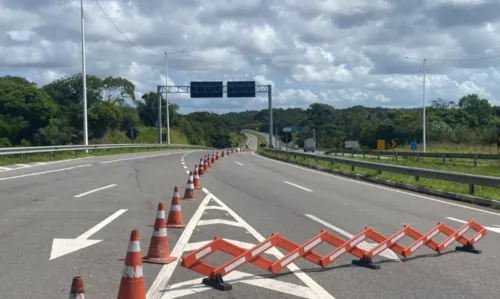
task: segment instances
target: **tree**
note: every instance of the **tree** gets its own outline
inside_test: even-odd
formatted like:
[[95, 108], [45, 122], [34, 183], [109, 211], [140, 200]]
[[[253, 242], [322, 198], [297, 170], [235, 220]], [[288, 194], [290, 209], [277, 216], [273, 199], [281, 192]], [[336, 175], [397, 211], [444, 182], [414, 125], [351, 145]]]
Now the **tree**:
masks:
[[462, 97], [459, 102], [459, 107], [471, 115], [474, 116], [476, 121], [473, 123], [473, 127], [477, 127], [476, 122], [480, 126], [488, 125], [492, 118], [492, 108], [487, 99], [480, 99], [477, 94], [469, 94], [469, 95]]
[[102, 81], [102, 89], [101, 94], [102, 100], [107, 101], [112, 101], [122, 106], [125, 105], [125, 100], [128, 99], [133, 102], [135, 99], [135, 87], [133, 83], [126, 79], [119, 77], [108, 77]]

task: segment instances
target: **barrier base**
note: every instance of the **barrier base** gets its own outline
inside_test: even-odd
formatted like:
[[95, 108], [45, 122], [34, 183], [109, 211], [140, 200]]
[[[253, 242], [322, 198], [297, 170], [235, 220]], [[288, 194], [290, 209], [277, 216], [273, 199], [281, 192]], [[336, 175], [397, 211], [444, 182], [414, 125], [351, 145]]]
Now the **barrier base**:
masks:
[[202, 281], [202, 283], [215, 289], [222, 291], [228, 291], [232, 290], [232, 285], [231, 285], [228, 283], [224, 282], [222, 277], [220, 274], [216, 274], [215, 278], [209, 277], [204, 278]]
[[366, 257], [358, 260], [352, 260], [352, 264], [358, 266], [365, 267], [371, 269], [377, 270], [381, 268], [379, 265], [375, 265], [370, 257]]
[[482, 252], [481, 250], [475, 249], [473, 245], [469, 244], [470, 245], [458, 246], [454, 249], [457, 251], [467, 252], [477, 254], [481, 254]]

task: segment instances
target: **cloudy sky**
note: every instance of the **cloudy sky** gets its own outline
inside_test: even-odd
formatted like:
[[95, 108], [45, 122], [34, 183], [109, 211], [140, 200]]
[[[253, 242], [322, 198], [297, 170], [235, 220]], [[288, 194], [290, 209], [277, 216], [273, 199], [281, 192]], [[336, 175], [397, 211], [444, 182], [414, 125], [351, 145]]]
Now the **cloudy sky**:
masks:
[[[164, 52], [187, 51], [169, 55], [168, 85], [183, 85], [193, 81], [255, 80], [261, 84], [272, 84], [275, 107], [305, 107], [315, 102], [327, 103], [339, 108], [356, 105], [398, 107], [420, 107], [422, 99], [422, 61], [405, 59], [404, 56], [427, 58], [427, 101], [440, 97], [449, 100], [458, 100], [463, 94], [476, 93], [489, 99], [492, 104], [500, 105], [500, 58], [476, 59], [500, 54], [500, 0], [97, 0], [116, 27], [112, 24], [94, 0], [84, 0], [87, 59], [87, 73], [102, 76], [122, 76], [134, 82], [138, 94], [156, 90], [156, 85], [164, 83]], [[80, 0], [0, 0], [0, 75], [6, 74], [24, 76], [41, 85], [62, 76], [81, 72], [80, 15]], [[182, 112], [201, 110], [220, 112], [267, 108], [267, 97], [263, 95], [253, 99], [189, 99], [188, 95], [170, 94], [169, 99], [179, 104]]]

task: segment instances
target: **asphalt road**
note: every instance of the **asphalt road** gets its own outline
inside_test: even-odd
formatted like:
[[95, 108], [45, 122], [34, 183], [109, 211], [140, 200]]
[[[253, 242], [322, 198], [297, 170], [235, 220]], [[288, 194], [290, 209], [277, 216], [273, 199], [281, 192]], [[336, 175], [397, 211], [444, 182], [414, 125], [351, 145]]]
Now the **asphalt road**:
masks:
[[[426, 232], [441, 221], [456, 229], [470, 217], [489, 228], [488, 235], [476, 246], [484, 252], [479, 255], [452, 251], [438, 256], [426, 249], [420, 249], [414, 257], [403, 262], [387, 250], [382, 258], [375, 259], [382, 269], [373, 270], [349, 265], [354, 256], [344, 256], [323, 269], [301, 259], [274, 277], [253, 266], [245, 265], [225, 278], [233, 284], [233, 290], [225, 293], [200, 286], [202, 276], [178, 265], [178, 261], [166, 266], [143, 264], [148, 299], [171, 298], [433, 298], [497, 298], [500, 290], [500, 263], [497, 257], [500, 250], [500, 215], [497, 211], [461, 204], [325, 174], [267, 159], [250, 152], [241, 152], [217, 161], [201, 179], [203, 190], [196, 190], [197, 201], [182, 201], [182, 210], [186, 229], [168, 229], [171, 255], [181, 257], [219, 236], [248, 249], [275, 232], [300, 245], [325, 229], [345, 239], [360, 232], [367, 225], [388, 237], [401, 228], [403, 223], [411, 225], [421, 232]], [[206, 152], [146, 153], [83, 159], [0, 172], [0, 189], [3, 195], [0, 201], [0, 268], [0, 289], [4, 298], [52, 298], [67, 296], [72, 276], [84, 276], [88, 298], [116, 298], [130, 231], [137, 227], [140, 231], [143, 256], [147, 251], [158, 201], [163, 200], [169, 208], [173, 185], [185, 186], [187, 174]], [[53, 238], [76, 238], [110, 216], [123, 213], [87, 239], [103, 241], [83, 249], [49, 260]], [[205, 260], [219, 266], [229, 260], [228, 255], [217, 253]], [[271, 260], [280, 259], [285, 251], [272, 250], [264, 255]], [[322, 244], [314, 251], [324, 255], [333, 248]], [[252, 135], [246, 143], [256, 148], [257, 139]], [[103, 187], [108, 188], [74, 198], [79, 195]], [[400, 243], [405, 246], [410, 243], [404, 240]]]

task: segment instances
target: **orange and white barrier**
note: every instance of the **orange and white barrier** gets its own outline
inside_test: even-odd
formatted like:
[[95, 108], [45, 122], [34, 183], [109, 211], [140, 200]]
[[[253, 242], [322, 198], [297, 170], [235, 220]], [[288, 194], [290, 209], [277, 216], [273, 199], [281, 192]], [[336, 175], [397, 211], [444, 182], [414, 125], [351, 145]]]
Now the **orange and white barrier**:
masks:
[[195, 189], [201, 189], [201, 185], [199, 176], [198, 169], [197, 165], [196, 165], [194, 170], [193, 177], [193, 184]]
[[[181, 266], [207, 276], [202, 283], [220, 290], [229, 290], [233, 288], [224, 281], [222, 277], [248, 263], [274, 274], [278, 273], [285, 267], [301, 257], [314, 264], [325, 267], [343, 255], [348, 253], [358, 258], [351, 262], [355, 265], [376, 269], [381, 267], [372, 262], [372, 258], [389, 249], [406, 258], [412, 254], [422, 246], [426, 246], [437, 252], [441, 253], [455, 241], [459, 242], [462, 246], [456, 248], [456, 250], [479, 254], [481, 252], [473, 247], [478, 241], [486, 235], [486, 229], [473, 220], [469, 220], [456, 231], [441, 223], [425, 234], [420, 233], [412, 227], [407, 225], [389, 237], [385, 237], [369, 226], [348, 241], [324, 230], [300, 246], [276, 233], [248, 250], [243, 249], [216, 236], [214, 240], [182, 258]], [[219, 250], [229, 254], [234, 257], [226, 263], [218, 267], [202, 262], [203, 259]], [[261, 255], [272, 247], [278, 247], [290, 252], [277, 261], [270, 261]], [[317, 254], [313, 250], [325, 241], [336, 248], [324, 256]], [[368, 238], [378, 243], [374, 247], [367, 251], [357, 246]], [[416, 241], [406, 248], [397, 243], [405, 237], [410, 237]], [[448, 236], [439, 244], [431, 240], [441, 233]], [[463, 235], [469, 230], [475, 231], [471, 238], [467, 238]]]
[[204, 172], [208, 172], [209, 170], [209, 164], [208, 159], [209, 158], [205, 157], [203, 165], [204, 171]]
[[136, 228], [131, 233], [126, 256], [120, 284], [117, 299], [146, 299], [142, 265], [139, 232]]
[[194, 167], [198, 169], [198, 173], [200, 177], [204, 176], [204, 164], [203, 159], [200, 159], [200, 163], [198, 167], [198, 165], [194, 165], [196, 166]]

